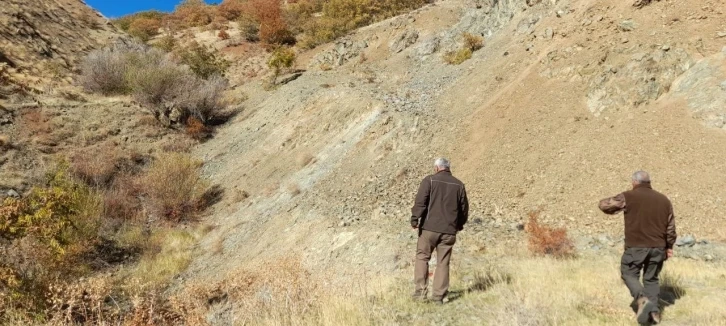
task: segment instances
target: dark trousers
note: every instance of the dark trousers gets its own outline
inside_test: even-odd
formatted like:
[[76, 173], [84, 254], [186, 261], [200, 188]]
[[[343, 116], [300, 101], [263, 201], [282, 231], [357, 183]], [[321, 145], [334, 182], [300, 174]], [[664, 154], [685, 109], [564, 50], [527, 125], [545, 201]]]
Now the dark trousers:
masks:
[[[626, 248], [621, 260], [621, 275], [633, 298], [636, 299], [641, 295], [645, 296], [653, 303], [658, 304], [658, 298], [660, 289], [659, 284], [659, 275], [662, 269], [664, 261], [666, 257], [666, 252], [664, 248]], [[642, 271], [642, 285], [640, 280], [641, 276]]]
[[415, 266], [414, 270], [415, 294], [417, 296], [425, 297], [427, 292], [429, 272], [429, 263], [433, 251], [436, 250], [437, 256], [437, 263], [434, 277], [432, 299], [437, 300], [442, 300], [448, 291], [449, 285], [449, 267], [452, 249], [456, 241], [456, 235], [445, 234], [424, 230], [422, 230], [418, 240]]

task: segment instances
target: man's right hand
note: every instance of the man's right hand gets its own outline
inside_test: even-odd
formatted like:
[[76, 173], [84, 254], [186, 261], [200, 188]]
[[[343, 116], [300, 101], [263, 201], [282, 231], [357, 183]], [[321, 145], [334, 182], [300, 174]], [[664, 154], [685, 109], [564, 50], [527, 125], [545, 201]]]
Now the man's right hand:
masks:
[[672, 257], [673, 257], [674, 252], [673, 249], [667, 249], [666, 252], [666, 259], [668, 259]]

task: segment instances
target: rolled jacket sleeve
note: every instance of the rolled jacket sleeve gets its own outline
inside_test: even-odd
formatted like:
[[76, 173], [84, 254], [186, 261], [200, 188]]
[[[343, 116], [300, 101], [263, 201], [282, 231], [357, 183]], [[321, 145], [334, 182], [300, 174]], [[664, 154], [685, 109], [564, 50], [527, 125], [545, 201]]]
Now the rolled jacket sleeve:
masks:
[[621, 193], [613, 197], [602, 199], [599, 203], [599, 209], [605, 213], [611, 215], [616, 214], [622, 211], [626, 208], [625, 196]]
[[414, 204], [411, 211], [411, 226], [418, 226], [419, 220], [425, 217], [428, 212], [428, 203], [429, 205], [430, 188], [431, 186], [430, 175], [422, 180], [415, 198]]

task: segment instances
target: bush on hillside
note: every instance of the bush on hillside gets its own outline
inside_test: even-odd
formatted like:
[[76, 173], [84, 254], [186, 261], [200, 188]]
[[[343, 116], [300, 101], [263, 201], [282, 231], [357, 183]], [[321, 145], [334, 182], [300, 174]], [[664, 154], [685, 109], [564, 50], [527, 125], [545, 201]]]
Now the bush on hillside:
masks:
[[126, 76], [129, 66], [125, 53], [129, 49], [123, 49], [122, 46], [115, 46], [93, 51], [83, 59], [80, 66], [82, 73], [80, 77], [80, 84], [88, 91], [99, 93], [104, 95], [123, 94], [129, 92]]
[[256, 17], [252, 14], [244, 12], [246, 13], [241, 14], [237, 21], [238, 27], [244, 39], [249, 42], [259, 42], [259, 22]]
[[86, 275], [91, 268], [84, 256], [93, 251], [98, 240], [100, 199], [91, 189], [71, 178], [66, 164], [62, 164], [49, 177], [46, 186], [33, 188], [29, 194], [21, 199], [8, 198], [0, 206], [0, 238], [7, 242], [2, 248], [3, 261], [0, 265], [0, 322], [7, 309], [21, 309], [40, 313], [45, 305], [44, 294], [51, 282]]
[[575, 248], [572, 242], [567, 235], [567, 230], [564, 228], [552, 228], [542, 224], [538, 221], [539, 211], [529, 212], [529, 220], [525, 228], [529, 236], [529, 247], [532, 252], [539, 255], [549, 255], [558, 258], [568, 258], [575, 255]]
[[319, 5], [315, 0], [308, 0], [309, 4], [290, 6], [288, 17], [292, 18], [292, 22], [303, 25], [291, 27], [295, 30], [302, 30], [303, 34], [302, 39], [303, 46], [310, 48], [333, 40], [352, 30], [420, 7], [427, 3], [427, 0], [330, 0], [322, 3], [322, 17], [313, 17]]
[[482, 36], [476, 35], [469, 33], [464, 32], [466, 33], [463, 33], [464, 43], [464, 47], [469, 49], [473, 52], [478, 50], [482, 48], [484, 45], [484, 40]]
[[146, 42], [153, 37], [159, 34], [159, 30], [161, 27], [162, 22], [161, 19], [143, 18], [136, 18], [130, 25], [128, 31], [129, 34], [139, 39], [143, 42]]
[[196, 42], [192, 42], [191, 44], [177, 51], [176, 53], [179, 57], [181, 63], [187, 65], [197, 75], [202, 78], [207, 79], [215, 75], [224, 75], [230, 64], [228, 61], [223, 58], [214, 50], [204, 46]]
[[147, 173], [140, 181], [142, 189], [147, 193], [150, 204], [154, 212], [168, 221], [177, 222], [186, 221], [194, 217], [199, 208], [199, 203], [202, 198], [207, 187], [207, 183], [200, 177], [201, 162], [194, 160], [183, 154], [173, 153], [166, 153], [152, 163]]
[[250, 34], [254, 29], [253, 25], [257, 24], [259, 30], [258, 35], [259, 39], [263, 42], [271, 45], [294, 44], [295, 40], [294, 36], [288, 28], [283, 16], [283, 12], [280, 0], [249, 0], [246, 4], [244, 11], [240, 18], [241, 19], [240, 28], [247, 39]]
[[239, 18], [243, 11], [244, 11], [245, 5], [244, 1], [240, 0], [224, 0], [217, 8], [217, 15], [220, 16], [229, 21], [233, 21]]
[[[223, 109], [225, 105], [222, 96], [227, 84], [227, 80], [217, 74], [226, 68], [226, 62], [200, 47], [187, 53], [182, 52], [180, 60], [188, 62], [189, 66], [177, 63], [161, 50], [144, 46], [131, 44], [92, 52], [84, 61], [81, 79], [87, 90], [104, 94], [131, 94], [140, 103], [154, 114], [156, 118], [166, 124], [184, 123], [189, 116], [196, 117], [205, 123], [214, 117], [215, 113]], [[207, 76], [205, 80], [197, 75]]]
[[214, 15], [214, 10], [203, 1], [205, 0], [185, 0], [176, 7], [174, 12], [169, 15], [169, 20], [171, 24], [180, 26], [181, 27], [199, 27], [204, 26], [212, 22]]
[[473, 53], [470, 48], [463, 48], [456, 51], [452, 51], [445, 53], [443, 59], [449, 64], [454, 65], [458, 65], [471, 58]]
[[162, 21], [168, 14], [158, 11], [153, 10], [136, 13], [129, 15], [113, 20], [113, 24], [122, 30], [128, 32], [134, 22], [139, 19], [143, 19], [159, 21], [160, 24]]
[[281, 71], [292, 67], [296, 59], [296, 54], [291, 48], [287, 47], [279, 47], [273, 51], [272, 55], [268, 61], [268, 67], [274, 71], [275, 75], [279, 75]]
[[177, 41], [171, 33], [168, 33], [163, 36], [156, 42], [151, 45], [154, 47], [160, 49], [165, 52], [167, 53], [171, 52], [175, 49], [177, 45]]

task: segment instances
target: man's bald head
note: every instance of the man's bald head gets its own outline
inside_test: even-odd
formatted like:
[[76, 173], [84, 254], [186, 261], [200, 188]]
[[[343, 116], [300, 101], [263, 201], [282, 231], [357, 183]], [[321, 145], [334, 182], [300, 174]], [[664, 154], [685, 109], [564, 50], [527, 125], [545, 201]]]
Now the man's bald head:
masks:
[[635, 185], [646, 184], [650, 184], [651, 181], [649, 173], [643, 170], [635, 172], [632, 176], [632, 182], [635, 187]]

